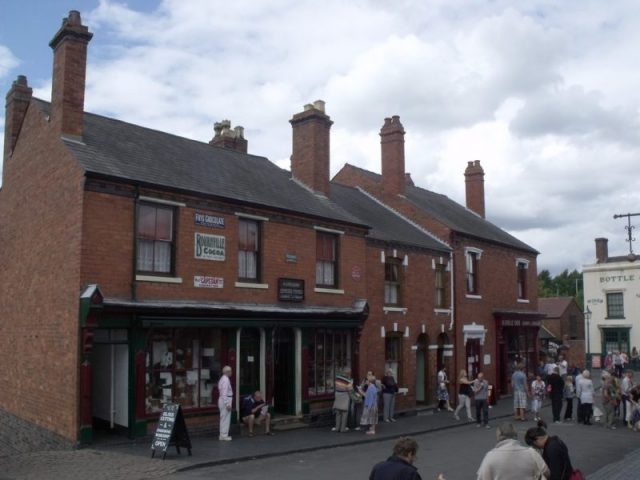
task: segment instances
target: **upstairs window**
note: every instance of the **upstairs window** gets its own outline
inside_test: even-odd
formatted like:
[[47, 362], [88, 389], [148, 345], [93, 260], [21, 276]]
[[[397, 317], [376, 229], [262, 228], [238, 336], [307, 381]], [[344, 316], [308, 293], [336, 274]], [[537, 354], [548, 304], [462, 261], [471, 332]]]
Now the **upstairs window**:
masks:
[[479, 251], [472, 251], [470, 250], [466, 252], [466, 270], [467, 290], [467, 294], [475, 295], [479, 295], [479, 284], [478, 267], [480, 255]]
[[245, 219], [240, 218], [239, 223], [238, 265], [238, 279], [242, 281], [254, 282], [258, 282], [260, 277], [260, 225], [258, 221]]
[[317, 232], [316, 241], [316, 286], [321, 287], [334, 288], [338, 286], [337, 279], [338, 238], [337, 235], [324, 232]]
[[518, 295], [518, 299], [527, 299], [527, 279], [528, 263], [520, 261], [517, 264], [517, 281]]
[[607, 318], [612, 319], [620, 319], [624, 318], [624, 313], [623, 292], [615, 292], [606, 294], [607, 304]]
[[173, 270], [173, 253], [175, 248], [174, 239], [174, 207], [146, 204], [138, 204], [136, 235], [136, 271], [142, 273], [170, 274]]
[[390, 306], [395, 306], [400, 304], [400, 287], [401, 283], [400, 266], [400, 260], [387, 258], [385, 262], [385, 291], [384, 304]]
[[435, 273], [435, 308], [446, 308], [446, 295], [445, 272], [445, 264], [436, 264]]
[[384, 373], [385, 375], [388, 369], [392, 370], [397, 383], [401, 383], [402, 363], [402, 336], [398, 334], [391, 334], [385, 337], [385, 366]]

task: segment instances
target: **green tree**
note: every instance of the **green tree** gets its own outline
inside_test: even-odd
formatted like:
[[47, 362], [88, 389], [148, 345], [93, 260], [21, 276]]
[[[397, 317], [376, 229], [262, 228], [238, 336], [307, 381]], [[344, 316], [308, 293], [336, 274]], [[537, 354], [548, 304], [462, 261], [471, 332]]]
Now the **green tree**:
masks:
[[582, 310], [584, 306], [583, 284], [582, 273], [575, 270], [571, 272], [566, 269], [556, 276], [552, 276], [548, 270], [542, 270], [538, 275], [538, 297], [565, 297], [567, 296], [574, 297]]

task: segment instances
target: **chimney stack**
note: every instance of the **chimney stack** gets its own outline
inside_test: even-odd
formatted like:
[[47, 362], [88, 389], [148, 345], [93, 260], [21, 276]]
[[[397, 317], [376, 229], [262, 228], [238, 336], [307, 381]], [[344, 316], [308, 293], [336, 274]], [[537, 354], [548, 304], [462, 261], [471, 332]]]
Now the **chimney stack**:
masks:
[[330, 118], [325, 112], [325, 102], [320, 99], [311, 104], [305, 105], [303, 111], [294, 115], [290, 121], [293, 131], [291, 163], [291, 171], [294, 178], [303, 183], [314, 191], [329, 196], [330, 152], [330, 129], [333, 123]]
[[478, 159], [474, 161], [469, 161], [464, 173], [466, 190], [466, 204], [467, 208], [475, 212], [483, 218], [485, 218], [485, 206], [484, 183], [484, 171]]
[[4, 154], [5, 160], [12, 152], [16, 143], [19, 131], [21, 127], [32, 96], [32, 89], [28, 86], [27, 79], [24, 75], [19, 75], [12, 85], [6, 97], [5, 121]]
[[597, 263], [606, 263], [608, 259], [608, 238], [595, 238], [596, 252], [596, 257]]
[[382, 180], [383, 195], [388, 196], [395, 196], [399, 194], [403, 194], [407, 183], [405, 172], [404, 138], [405, 132], [400, 120], [399, 116], [396, 115], [390, 118], [386, 118], [380, 132], [381, 144]]
[[243, 153], [247, 153], [248, 142], [244, 137], [244, 128], [240, 126], [236, 126], [235, 128], [231, 129], [231, 122], [228, 120], [223, 120], [219, 122], [214, 123], [214, 138], [208, 143], [211, 145], [234, 150]]
[[51, 121], [62, 134], [81, 137], [83, 132], [84, 99], [85, 91], [87, 51], [87, 46], [93, 35], [86, 26], [82, 25], [79, 11], [71, 10], [67, 18], [63, 19], [62, 26], [48, 45], [54, 50], [54, 63], [53, 68], [52, 91]]

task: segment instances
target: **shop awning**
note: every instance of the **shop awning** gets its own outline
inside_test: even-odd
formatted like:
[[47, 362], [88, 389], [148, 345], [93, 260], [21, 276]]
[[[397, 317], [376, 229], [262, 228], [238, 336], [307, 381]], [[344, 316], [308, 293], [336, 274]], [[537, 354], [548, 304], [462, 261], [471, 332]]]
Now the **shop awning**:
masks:
[[360, 327], [368, 315], [368, 303], [364, 300], [358, 300], [350, 307], [291, 306], [210, 302], [155, 300], [135, 300], [104, 298], [104, 307], [106, 312], [135, 314], [143, 327], [158, 326], [182, 326], [186, 327], [225, 326], [263, 327], [274, 326], [322, 327]]

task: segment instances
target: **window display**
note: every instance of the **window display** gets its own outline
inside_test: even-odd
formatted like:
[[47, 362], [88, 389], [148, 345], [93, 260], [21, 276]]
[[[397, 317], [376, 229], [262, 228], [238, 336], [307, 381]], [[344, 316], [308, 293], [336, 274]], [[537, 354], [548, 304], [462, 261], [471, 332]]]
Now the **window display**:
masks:
[[309, 349], [309, 360], [308, 377], [309, 385], [308, 392], [310, 396], [334, 394], [334, 380], [336, 373], [351, 367], [351, 337], [349, 332], [345, 330], [331, 330], [317, 329]]
[[215, 383], [221, 374], [220, 343], [220, 329], [154, 329], [149, 332], [149, 338], [146, 357], [146, 412], [150, 414], [161, 411], [165, 403], [179, 403], [184, 408], [200, 408], [213, 406], [213, 390]]

